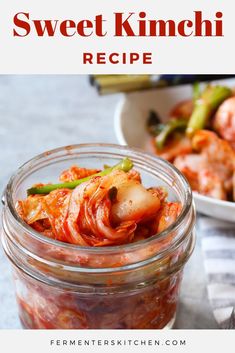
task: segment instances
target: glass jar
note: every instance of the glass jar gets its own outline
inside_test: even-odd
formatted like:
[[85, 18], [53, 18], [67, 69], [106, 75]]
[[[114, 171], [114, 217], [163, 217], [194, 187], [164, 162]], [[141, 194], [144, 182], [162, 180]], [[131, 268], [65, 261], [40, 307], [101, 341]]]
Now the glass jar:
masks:
[[[47, 152], [36, 157], [25, 164], [12, 176], [6, 188], [3, 199], [4, 206], [2, 216], [3, 223], [2, 241], [5, 252], [12, 263], [20, 319], [24, 328], [35, 329], [149, 329], [171, 328], [174, 322], [183, 269], [193, 250], [195, 238], [194, 234], [195, 212], [190, 187], [180, 172], [167, 162], [155, 156], [121, 146], [101, 144], [86, 144], [63, 147]], [[16, 201], [26, 197], [26, 189], [38, 182], [46, 183], [55, 181], [63, 170], [74, 164], [89, 168], [99, 168], [104, 164], [114, 165], [124, 156], [132, 159], [137, 170], [141, 173], [143, 184], [147, 187], [160, 185], [167, 187], [169, 194], [169, 200], [181, 202], [183, 209], [176, 222], [160, 233], [145, 240], [120, 246], [100, 247], [81, 247], [47, 238], [24, 223], [18, 215], [15, 208]]]

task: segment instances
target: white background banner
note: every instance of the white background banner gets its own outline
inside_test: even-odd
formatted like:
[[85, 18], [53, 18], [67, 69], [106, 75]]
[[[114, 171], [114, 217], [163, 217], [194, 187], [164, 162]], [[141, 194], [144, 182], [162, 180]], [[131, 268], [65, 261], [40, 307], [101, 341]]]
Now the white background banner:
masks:
[[154, 352], [165, 353], [197, 353], [206, 351], [216, 353], [221, 353], [221, 351], [226, 351], [226, 353], [234, 353], [234, 330], [223, 330], [219, 331], [213, 330], [184, 330], [186, 331], [178, 330], [90, 330], [64, 331], [58, 330], [54, 331], [48, 330], [24, 330], [20, 331], [10, 330], [0, 331], [1, 351], [5, 353], [13, 353], [17, 352], [32, 353], [75, 353], [73, 352], [89, 353], [94, 352], [99, 353], [116, 353], [120, 352], [139, 353], [147, 352], [150, 353]]
[[[84, 1], [72, 0], [40, 0], [35, 1], [27, 0], [1, 0], [0, 7], [0, 73], [72, 73], [148, 73], [234, 73], [234, 62], [233, 47], [235, 30], [234, 11], [234, 2], [230, 0], [189, 0], [136, 0], [132, 1], [118, 0], [88, 0]], [[150, 25], [149, 20], [174, 20], [175, 36], [159, 36], [159, 27], [156, 35], [149, 37], [150, 27], [154, 30], [154, 24]], [[134, 36], [127, 36], [123, 27], [123, 37], [115, 36], [115, 13], [122, 13], [123, 20], [133, 13], [129, 20]], [[213, 36], [205, 37], [205, 22], [201, 25], [202, 36], [198, 36], [200, 27], [196, 34], [195, 26], [200, 24], [200, 15], [202, 21], [207, 20], [211, 22], [211, 32]], [[54, 35], [49, 37], [46, 30], [43, 36], [38, 35], [45, 25], [45, 20], [50, 20]], [[142, 24], [146, 30], [146, 36], [138, 36], [140, 20], [146, 20]], [[143, 64], [143, 53], [151, 53], [151, 64]], [[220, 21], [217, 28], [215, 20], [222, 21], [222, 28], [223, 36], [215, 36], [216, 28], [219, 34]], [[92, 55], [92, 63], [83, 63], [84, 52]], [[98, 15], [102, 15], [102, 28], [99, 28], [99, 20], [95, 21]], [[14, 23], [14, 15], [23, 12], [18, 17], [18, 25]], [[110, 63], [109, 57], [110, 53], [114, 53], [112, 59], [116, 63]], [[130, 53], [134, 54], [134, 62], [130, 64]], [[99, 59], [102, 63], [97, 64], [97, 53], [101, 53]], [[168, 35], [168, 23], [164, 29]], [[138, 14], [145, 12], [144, 19]], [[78, 24], [82, 19], [89, 21]], [[68, 36], [64, 36], [61, 32], [66, 31]], [[196, 21], [195, 12], [199, 16]], [[210, 33], [210, 23], [207, 28]], [[60, 23], [66, 20], [71, 20], [64, 23]], [[123, 53], [126, 55], [123, 61]], [[182, 31], [186, 36], [182, 36]]]

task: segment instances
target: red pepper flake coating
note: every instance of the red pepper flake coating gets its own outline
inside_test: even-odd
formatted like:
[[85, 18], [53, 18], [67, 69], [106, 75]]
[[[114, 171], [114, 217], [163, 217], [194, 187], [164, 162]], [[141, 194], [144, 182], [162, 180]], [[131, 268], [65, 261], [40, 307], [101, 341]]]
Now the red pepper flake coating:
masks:
[[68, 182], [84, 178], [100, 172], [100, 170], [96, 169], [92, 169], [82, 168], [75, 165], [73, 165], [68, 169], [62, 172], [59, 179], [62, 182]]
[[[167, 191], [161, 187], [154, 187], [147, 189], [142, 185], [140, 174], [136, 170], [132, 170], [126, 173], [120, 170], [114, 170], [110, 174], [103, 176], [95, 176], [79, 185], [74, 189], [60, 189], [54, 190], [45, 195], [30, 195], [24, 200], [17, 201], [17, 210], [21, 218], [33, 228], [46, 236], [60, 241], [83, 246], [104, 246], [125, 244], [147, 238], [154, 234], [161, 231], [163, 227], [156, 225], [159, 223], [169, 225], [174, 222], [179, 213], [180, 205], [177, 203], [170, 203], [174, 217], [171, 217], [163, 212], [163, 208], [167, 210]], [[62, 173], [60, 177], [61, 181], [71, 181], [86, 177], [98, 172], [98, 169], [89, 169], [73, 166]]]

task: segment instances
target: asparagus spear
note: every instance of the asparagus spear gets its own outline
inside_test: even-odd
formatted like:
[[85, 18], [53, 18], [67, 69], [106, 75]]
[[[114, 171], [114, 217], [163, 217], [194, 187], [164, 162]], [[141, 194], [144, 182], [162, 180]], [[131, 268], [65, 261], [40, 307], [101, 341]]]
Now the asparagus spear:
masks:
[[202, 93], [200, 97], [196, 99], [194, 109], [192, 114], [189, 120], [188, 125], [186, 130], [186, 134], [190, 137], [198, 130], [203, 129], [214, 112], [224, 100], [231, 96], [232, 92], [228, 87], [220, 86], [212, 86], [208, 85]]
[[124, 159], [114, 166], [112, 167], [107, 168], [100, 172], [85, 178], [69, 182], [54, 184], [50, 184], [38, 187], [33, 187], [27, 190], [27, 195], [42, 194], [47, 194], [54, 190], [64, 188], [74, 189], [74, 188], [82, 183], [87, 181], [91, 179], [92, 177], [97, 176], [104, 176], [110, 174], [112, 171], [117, 170], [121, 170], [125, 172], [127, 172], [132, 169], [133, 165], [133, 162], [128, 158], [124, 158]]
[[175, 118], [173, 119], [172, 119], [167, 122], [162, 130], [155, 140], [156, 141], [156, 145], [158, 149], [162, 149], [167, 139], [171, 133], [178, 129], [185, 129], [187, 126], [187, 122], [185, 119]]

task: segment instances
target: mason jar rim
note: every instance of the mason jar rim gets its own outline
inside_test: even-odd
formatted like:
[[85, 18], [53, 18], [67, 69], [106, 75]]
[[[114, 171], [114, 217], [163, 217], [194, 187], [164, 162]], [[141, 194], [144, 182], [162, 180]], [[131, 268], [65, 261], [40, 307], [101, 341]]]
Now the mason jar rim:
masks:
[[[127, 250], [131, 251], [145, 246], [154, 241], [159, 241], [165, 238], [169, 233], [177, 230], [182, 224], [192, 205], [192, 192], [188, 182], [181, 172], [170, 163], [162, 158], [136, 148], [128, 148], [130, 147], [116, 144], [96, 143], [86, 143], [82, 144], [76, 144], [64, 146], [46, 151], [32, 158], [19, 167], [12, 175], [6, 187], [4, 194], [4, 201], [15, 221], [20, 228], [28, 233], [35, 239], [43, 243], [61, 247], [70, 250], [78, 250], [81, 252], [90, 252], [90, 254], [106, 254], [119, 251], [120, 250]], [[19, 176], [24, 174], [25, 170], [34, 164], [34, 163], [44, 159], [49, 156], [66, 150], [70, 156], [74, 150], [87, 148], [93, 148], [95, 153], [97, 153], [96, 149], [101, 148], [119, 149], [130, 153], [134, 153], [136, 157], [144, 157], [146, 163], [149, 161], [155, 161], [166, 167], [171, 169], [184, 186], [184, 194], [183, 207], [180, 214], [175, 221], [171, 225], [161, 232], [146, 239], [133, 243], [118, 245], [101, 247], [81, 246], [63, 242], [53, 239], [47, 237], [34, 229], [21, 219], [16, 210], [12, 195], [12, 189], [15, 179]], [[111, 154], [115, 154], [115, 152], [109, 152]], [[121, 152], [119, 156], [123, 156]], [[102, 153], [109, 153], [104, 151]]]

